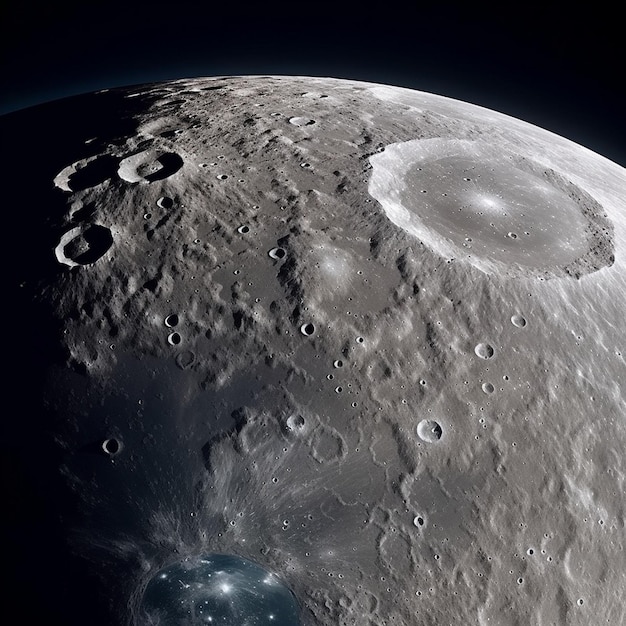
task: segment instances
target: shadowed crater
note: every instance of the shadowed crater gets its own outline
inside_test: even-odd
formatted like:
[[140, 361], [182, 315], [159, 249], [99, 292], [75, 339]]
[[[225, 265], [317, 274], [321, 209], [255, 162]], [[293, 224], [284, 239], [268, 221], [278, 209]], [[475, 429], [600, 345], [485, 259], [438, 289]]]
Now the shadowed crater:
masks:
[[112, 177], [116, 173], [119, 160], [111, 155], [104, 155], [89, 162], [83, 167], [77, 170], [69, 176], [68, 183], [68, 187], [73, 191], [79, 191], [94, 187]]
[[119, 165], [118, 174], [120, 178], [128, 182], [134, 183], [143, 181], [149, 183], [167, 178], [176, 173], [183, 165], [183, 160], [181, 156], [176, 153], [170, 152], [159, 152], [155, 150], [146, 150], [122, 160]]
[[58, 261], [71, 267], [81, 265], [87, 265], [92, 264], [99, 260], [109, 249], [113, 243], [113, 238], [110, 230], [104, 226], [93, 224], [83, 229], [79, 227], [68, 231], [61, 239], [55, 251]]

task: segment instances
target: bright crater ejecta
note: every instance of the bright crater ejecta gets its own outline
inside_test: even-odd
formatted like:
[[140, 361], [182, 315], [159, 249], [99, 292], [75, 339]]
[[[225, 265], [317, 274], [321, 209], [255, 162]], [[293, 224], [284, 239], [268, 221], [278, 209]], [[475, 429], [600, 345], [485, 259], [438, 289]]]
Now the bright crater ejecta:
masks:
[[[8, 148], [17, 155], [7, 167], [10, 205], [20, 205], [18, 190], [28, 187], [35, 209], [12, 216], [11, 232], [29, 232], [30, 263], [17, 264], [17, 316], [33, 333], [11, 340], [19, 371], [32, 370], [34, 392], [24, 400], [37, 422], [15, 440], [40, 439], [36, 484], [68, 532], [57, 540], [72, 547], [71, 567], [60, 568], [58, 587], [88, 596], [97, 623], [126, 625], [435, 626], [441, 624], [623, 624], [626, 619], [624, 566], [626, 406], [623, 307], [626, 290], [626, 174], [621, 167], [561, 137], [498, 113], [431, 94], [355, 81], [300, 77], [225, 77], [178, 81], [96, 93], [1, 118]], [[38, 129], [42, 149], [26, 173], [17, 165], [29, 156], [19, 129]], [[86, 622], [65, 602], [62, 622], [68, 626]]]

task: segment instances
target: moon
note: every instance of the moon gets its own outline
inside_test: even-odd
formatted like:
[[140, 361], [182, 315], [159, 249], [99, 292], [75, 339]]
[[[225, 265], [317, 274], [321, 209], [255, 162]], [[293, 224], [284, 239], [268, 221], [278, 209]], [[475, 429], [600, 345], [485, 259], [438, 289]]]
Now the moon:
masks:
[[[619, 624], [626, 620], [625, 513], [626, 384], [624, 312], [626, 289], [626, 170], [568, 139], [500, 113], [449, 98], [387, 85], [318, 77], [227, 76], [183, 80], [107, 90], [42, 105], [0, 117], [4, 149], [6, 244], [8, 394], [17, 410], [3, 431], [13, 502], [4, 522], [14, 539], [9, 556], [16, 590], [27, 584], [50, 620], [65, 624], [277, 624], [282, 625]], [[41, 573], [42, 539], [54, 574], [42, 585]]]

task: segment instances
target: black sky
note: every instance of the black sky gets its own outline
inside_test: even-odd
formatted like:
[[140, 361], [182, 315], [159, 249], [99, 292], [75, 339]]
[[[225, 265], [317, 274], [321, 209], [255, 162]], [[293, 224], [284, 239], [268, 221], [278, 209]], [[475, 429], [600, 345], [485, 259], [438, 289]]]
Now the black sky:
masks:
[[55, 3], [4, 0], [0, 9], [0, 113], [68, 95], [109, 87], [193, 76], [236, 74], [290, 74], [331, 76], [394, 84], [441, 94], [499, 110], [557, 132], [626, 166], [624, 111], [626, 107], [622, 62], [626, 57], [619, 10], [588, 2], [585, 11], [553, 2], [534, 7], [529, 3], [502, 3], [499, 9], [474, 3], [444, 2], [312, 2], [300, 0], [251, 4], [229, 0], [202, 3], [185, 0], [142, 2], [60, 0]]

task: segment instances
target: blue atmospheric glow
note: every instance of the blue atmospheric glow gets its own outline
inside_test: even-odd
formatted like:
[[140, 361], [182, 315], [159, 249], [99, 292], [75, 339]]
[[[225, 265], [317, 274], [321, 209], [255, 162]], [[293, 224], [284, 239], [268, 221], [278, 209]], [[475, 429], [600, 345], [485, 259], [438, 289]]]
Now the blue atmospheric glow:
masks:
[[234, 555], [211, 554], [200, 557], [190, 558], [160, 570], [148, 583], [142, 602], [140, 624], [144, 625], [175, 626], [193, 625], [248, 626], [296, 626], [300, 624], [298, 604], [292, 592], [277, 576], [252, 562]]

